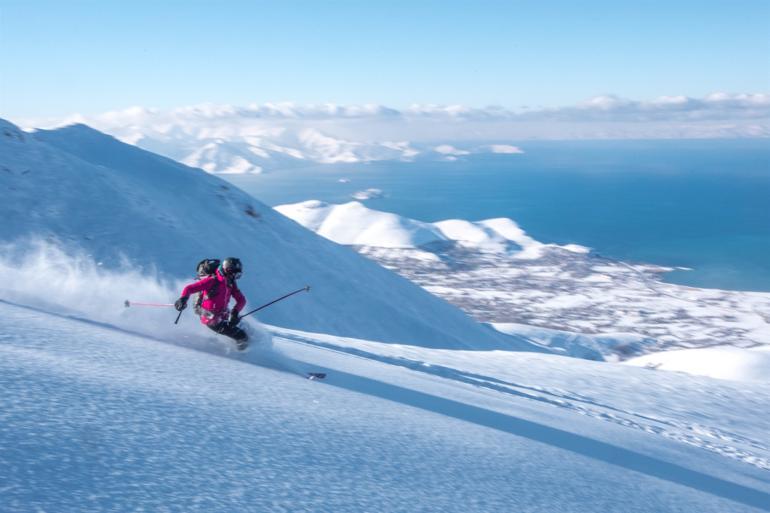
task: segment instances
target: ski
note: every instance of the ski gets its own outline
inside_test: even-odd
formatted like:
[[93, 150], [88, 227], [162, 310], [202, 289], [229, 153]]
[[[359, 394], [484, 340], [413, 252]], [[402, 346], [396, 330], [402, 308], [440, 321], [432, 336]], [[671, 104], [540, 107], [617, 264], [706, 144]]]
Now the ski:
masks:
[[312, 380], [321, 380], [325, 378], [326, 378], [326, 373], [316, 372], [307, 372], [306, 375], [307, 379]]

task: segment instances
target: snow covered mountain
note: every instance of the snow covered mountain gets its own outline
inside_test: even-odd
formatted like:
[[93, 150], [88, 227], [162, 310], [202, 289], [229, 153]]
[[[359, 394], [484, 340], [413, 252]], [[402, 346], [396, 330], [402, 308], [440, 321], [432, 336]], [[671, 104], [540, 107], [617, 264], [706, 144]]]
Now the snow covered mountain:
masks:
[[[482, 321], [492, 323], [502, 331], [524, 337], [559, 353], [591, 359], [624, 360], [659, 351], [724, 346], [770, 348], [770, 294], [695, 288], [666, 283], [660, 279], [669, 269], [649, 264], [620, 262], [601, 257], [580, 246], [544, 244], [528, 236], [512, 219], [496, 219], [472, 222], [460, 220], [425, 223], [368, 208], [356, 202], [339, 205], [310, 201], [274, 208], [328, 239], [347, 245], [458, 306]], [[682, 353], [682, 359], [670, 360], [664, 355], [653, 355], [641, 364], [724, 377], [759, 376], [767, 366], [765, 352], [739, 350], [740, 355], [720, 360], [714, 352]], [[682, 360], [690, 357], [700, 364], [682, 365]], [[726, 361], [736, 361], [726, 369]]]
[[[6, 267], [5, 283], [13, 283], [13, 274], [26, 271], [34, 277], [35, 258], [30, 239], [42, 240], [72, 253], [86, 252], [85, 260], [108, 269], [133, 266], [166, 279], [177, 279], [173, 286], [154, 291], [157, 297], [126, 296], [110, 298], [118, 306], [126, 299], [167, 302], [174, 299], [181, 281], [192, 275], [197, 261], [205, 257], [240, 256], [246, 265], [241, 287], [254, 307], [293, 289], [311, 284], [311, 294], [272, 306], [259, 317], [273, 324], [305, 330], [394, 342], [427, 344], [439, 347], [530, 347], [527, 343], [495, 333], [417, 286], [348, 249], [317, 236], [220, 179], [127, 144], [83, 125], [27, 134], [4, 120], [0, 126], [0, 185], [4, 191], [4, 201], [0, 205], [0, 240], [6, 243], [3, 259], [17, 264]], [[37, 284], [44, 289], [51, 287], [51, 295], [59, 294], [66, 285], [54, 286], [56, 278], [46, 274], [46, 281]], [[75, 264], [67, 266], [67, 272], [80, 272]]]
[[115, 136], [123, 141], [212, 173], [253, 173], [318, 163], [347, 163], [386, 160], [456, 160], [472, 154], [516, 154], [524, 152], [514, 141], [546, 139], [555, 140], [584, 139], [753, 138], [770, 136], [770, 95], [716, 92], [702, 97], [666, 96], [640, 101], [609, 95], [594, 97], [574, 105], [561, 107], [508, 109], [498, 106], [477, 108], [460, 105], [414, 105], [399, 109], [376, 104], [354, 105], [325, 104], [301, 105], [289, 102], [244, 105], [202, 104], [167, 110], [137, 107], [85, 116], [76, 114], [66, 118], [27, 120], [24, 127], [52, 128], [75, 123], [82, 123]]
[[[416, 248], [444, 243], [451, 243], [491, 252], [515, 252], [518, 258], [538, 258], [548, 246], [532, 239], [512, 220], [505, 218], [492, 219], [476, 222], [455, 219], [432, 223], [421, 222], [390, 213], [373, 210], [356, 201], [338, 205], [334, 205], [314, 200], [310, 200], [301, 203], [275, 206], [276, 210], [322, 236], [341, 244], [359, 246], [374, 246], [384, 248]], [[578, 253], [587, 253], [588, 249], [575, 245], [561, 246], [561, 248]]]
[[[167, 112], [138, 108], [88, 118], [76, 117], [77, 122], [85, 123], [126, 142], [211, 173], [260, 173], [264, 171], [316, 164], [355, 163], [388, 160], [411, 161], [417, 159], [450, 161], [474, 153], [522, 154], [521, 148], [508, 144], [487, 144], [471, 142], [458, 147], [451, 144], [418, 142], [378, 135], [366, 136], [366, 125], [355, 122], [359, 117], [369, 115], [388, 117], [388, 109], [331, 111], [324, 109], [307, 113], [286, 105], [267, 105], [262, 108], [238, 108], [230, 106], [203, 105], [177, 109]], [[46, 124], [60, 127], [73, 121], [65, 120]], [[341, 125], [333, 122], [337, 117], [346, 121]]]

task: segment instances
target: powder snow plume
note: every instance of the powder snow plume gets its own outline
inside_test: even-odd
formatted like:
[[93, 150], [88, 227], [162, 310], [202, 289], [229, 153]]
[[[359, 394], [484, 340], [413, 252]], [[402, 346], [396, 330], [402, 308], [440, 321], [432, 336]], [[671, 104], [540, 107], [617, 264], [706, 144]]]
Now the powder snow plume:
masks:
[[[295, 370], [297, 365], [273, 346], [271, 334], [253, 317], [244, 320], [241, 325], [250, 335], [251, 346], [246, 354], [234, 352], [234, 347], [227, 338], [213, 333], [201, 324], [191, 308], [183, 312], [177, 325], [173, 323], [179, 313], [172, 307], [159, 307], [125, 306], [125, 301], [157, 303], [174, 303], [186, 282], [164, 280], [154, 268], [140, 269], [125, 258], [117, 269], [107, 269], [83, 251], [65, 250], [55, 244], [39, 240], [28, 240], [20, 243], [0, 245], [0, 300], [35, 309], [148, 336], [160, 341], [212, 353], [229, 355], [290, 371]], [[247, 304], [247, 310], [256, 306]]]

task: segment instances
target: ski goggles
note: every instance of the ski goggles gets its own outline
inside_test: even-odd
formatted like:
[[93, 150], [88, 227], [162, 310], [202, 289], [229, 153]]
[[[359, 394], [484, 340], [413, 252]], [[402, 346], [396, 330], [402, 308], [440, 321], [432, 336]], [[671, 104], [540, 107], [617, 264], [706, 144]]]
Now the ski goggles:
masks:
[[229, 271], [225, 270], [225, 275], [234, 279], [240, 279], [242, 275], [242, 271]]

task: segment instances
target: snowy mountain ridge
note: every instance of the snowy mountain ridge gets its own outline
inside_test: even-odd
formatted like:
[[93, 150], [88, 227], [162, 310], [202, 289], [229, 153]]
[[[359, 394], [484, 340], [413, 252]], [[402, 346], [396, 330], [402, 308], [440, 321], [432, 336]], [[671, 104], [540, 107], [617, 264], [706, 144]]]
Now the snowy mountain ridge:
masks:
[[[358, 201], [335, 205], [315, 200], [309, 200], [295, 204], [275, 206], [276, 210], [311, 230], [339, 244], [388, 248], [409, 248], [416, 249], [427, 245], [451, 242], [480, 250], [494, 252], [512, 252], [517, 258], [528, 259], [539, 258], [547, 246], [531, 238], [512, 219], [500, 218], [473, 222], [457, 219], [446, 220], [434, 223], [427, 223], [368, 208]], [[560, 247], [571, 252], [586, 253], [589, 249], [574, 245]]]
[[[60, 127], [86, 123], [125, 142], [212, 173], [236, 174], [251, 173], [316, 164], [358, 163], [388, 160], [411, 161], [418, 159], [450, 161], [471, 154], [511, 154], [524, 153], [518, 146], [501, 143], [465, 143], [461, 149], [449, 143], [431, 143], [376, 137], [367, 137], [353, 125], [342, 130], [319, 119], [296, 116], [281, 109], [268, 109], [268, 115], [251, 115], [248, 109], [244, 111], [227, 106], [199, 106], [166, 112], [137, 108], [90, 118], [78, 116], [44, 125]], [[354, 124], [357, 116], [341, 116]]]
[[636, 101], [615, 96], [598, 96], [572, 106], [552, 108], [522, 108], [518, 110], [494, 106], [477, 108], [460, 105], [413, 105], [400, 109], [374, 104], [361, 105], [270, 103], [241, 106], [214, 104], [202, 104], [166, 110], [136, 107], [85, 116], [76, 114], [65, 118], [27, 120], [24, 128], [55, 128], [77, 123], [86, 124], [117, 137], [123, 141], [212, 173], [255, 173], [310, 164], [368, 162], [387, 160], [453, 160], [476, 154], [518, 154], [525, 151], [515, 141], [546, 139], [625, 139], [770, 137], [770, 95], [716, 92], [703, 97], [665, 96], [645, 101]]

